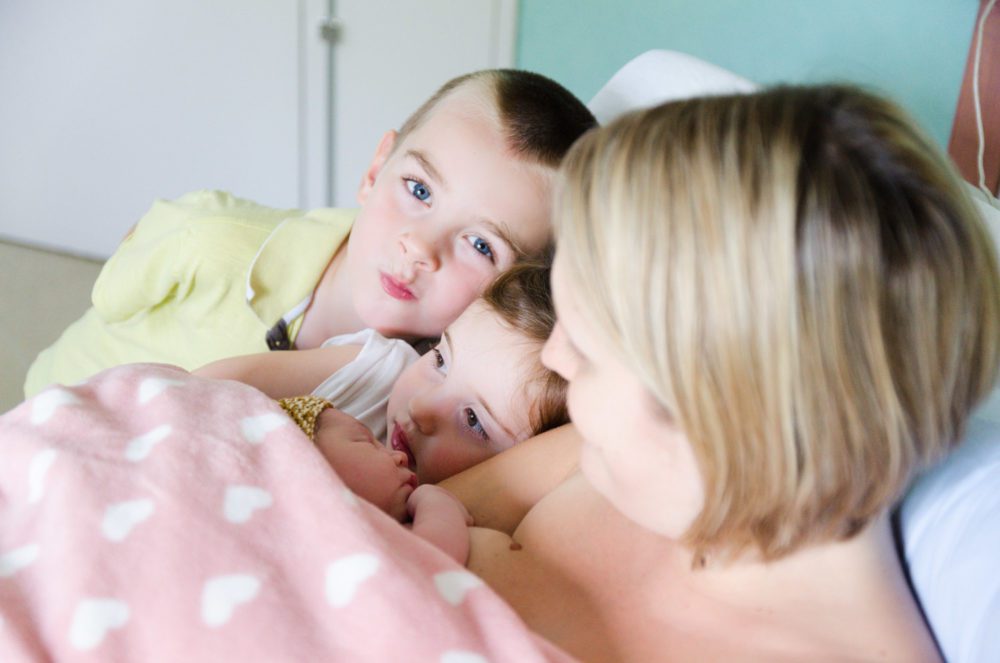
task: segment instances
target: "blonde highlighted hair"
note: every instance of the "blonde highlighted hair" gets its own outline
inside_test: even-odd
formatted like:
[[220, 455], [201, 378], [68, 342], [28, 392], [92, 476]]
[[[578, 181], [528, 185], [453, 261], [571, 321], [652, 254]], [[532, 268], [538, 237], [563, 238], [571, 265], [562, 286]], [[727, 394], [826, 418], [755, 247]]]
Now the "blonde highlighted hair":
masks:
[[780, 87], [755, 94], [688, 100], [638, 112], [581, 138], [564, 161], [555, 201], [558, 247], [585, 318], [645, 384], [656, 403], [683, 429], [693, 448], [705, 485], [705, 506], [684, 537], [696, 550], [732, 553], [755, 547], [766, 560], [781, 557], [808, 543], [849, 538], [898, 500], [916, 470], [942, 455], [959, 439], [968, 412], [994, 384], [1000, 359], [1000, 283], [992, 240], [947, 161], [894, 104], [851, 87]]

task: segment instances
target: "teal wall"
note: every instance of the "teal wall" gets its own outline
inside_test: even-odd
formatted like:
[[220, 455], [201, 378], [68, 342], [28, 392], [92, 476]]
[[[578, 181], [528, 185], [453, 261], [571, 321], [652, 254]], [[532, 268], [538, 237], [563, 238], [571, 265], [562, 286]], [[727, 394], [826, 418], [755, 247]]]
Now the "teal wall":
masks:
[[846, 81], [858, 83], [888, 94], [908, 109], [942, 146], [947, 145], [978, 6], [978, 0], [520, 0], [517, 65], [556, 78], [586, 102], [627, 60], [649, 49], [662, 48], [687, 52], [760, 83]]

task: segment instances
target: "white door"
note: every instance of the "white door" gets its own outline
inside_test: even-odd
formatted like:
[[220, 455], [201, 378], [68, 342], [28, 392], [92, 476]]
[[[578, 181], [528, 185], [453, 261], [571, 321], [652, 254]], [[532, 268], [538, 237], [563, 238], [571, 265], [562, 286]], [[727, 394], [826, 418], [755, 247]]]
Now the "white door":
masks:
[[[351, 205], [363, 169], [384, 129], [393, 128], [445, 79], [473, 69], [512, 65], [516, 0], [423, 0], [420, 4], [381, 0], [4, 0], [0, 2], [0, 229], [0, 237], [88, 256], [106, 257], [155, 197], [173, 197], [198, 188], [218, 188], [277, 207]], [[323, 20], [334, 15], [341, 25], [332, 44], [321, 35]]]

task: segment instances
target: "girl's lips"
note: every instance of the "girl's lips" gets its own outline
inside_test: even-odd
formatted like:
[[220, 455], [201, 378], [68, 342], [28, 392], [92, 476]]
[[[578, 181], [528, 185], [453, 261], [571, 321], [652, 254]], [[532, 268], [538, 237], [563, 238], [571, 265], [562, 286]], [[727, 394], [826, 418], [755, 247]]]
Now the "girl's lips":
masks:
[[385, 273], [380, 272], [380, 279], [382, 288], [389, 296], [402, 301], [411, 301], [416, 299], [416, 296], [408, 289], [404, 283]]
[[390, 444], [394, 450], [402, 451], [406, 454], [408, 461], [408, 465], [411, 470], [415, 468], [416, 464], [415, 459], [409, 445], [409, 442], [405, 432], [398, 423], [394, 425], [392, 434], [390, 438]]

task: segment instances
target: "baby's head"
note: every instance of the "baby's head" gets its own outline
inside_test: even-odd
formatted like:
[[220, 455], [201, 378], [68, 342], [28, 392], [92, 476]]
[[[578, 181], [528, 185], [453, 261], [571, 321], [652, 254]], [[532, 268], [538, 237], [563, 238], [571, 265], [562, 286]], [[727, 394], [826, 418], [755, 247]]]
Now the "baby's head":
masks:
[[336, 409], [326, 400], [316, 396], [302, 396], [278, 400], [280, 405], [312, 441], [348, 488], [399, 521], [403, 521], [407, 515], [406, 501], [417, 484], [416, 475], [407, 468], [407, 457], [405, 453], [389, 449], [378, 442], [364, 425], [352, 417]]
[[[653, 530], [668, 533], [666, 488], [691, 479], [689, 518], [678, 529], [693, 548], [737, 552], [753, 548], [765, 558], [777, 558], [809, 544], [850, 538], [886, 511], [900, 496], [915, 472], [959, 440], [969, 411], [994, 384], [1000, 362], [1000, 282], [993, 242], [947, 160], [893, 103], [847, 87], [791, 87], [745, 95], [687, 100], [631, 114], [579, 141], [565, 161], [555, 201], [559, 245], [553, 274], [561, 324], [553, 339], [572, 339], [586, 369], [574, 378], [571, 353], [548, 352], [548, 362], [564, 361], [572, 385], [569, 409], [585, 441], [583, 470], [615, 505]], [[617, 385], [600, 374], [605, 364], [639, 385], [644, 396], [630, 420], [607, 426]], [[676, 457], [694, 455], [690, 470], [678, 477]], [[628, 434], [637, 421], [648, 434]]]
[[502, 274], [445, 332], [439, 344], [404, 371], [395, 384], [389, 399], [387, 421], [390, 448], [405, 452], [421, 483], [436, 483], [534, 435], [567, 422], [564, 381], [541, 364], [540, 352], [555, 322], [549, 285], [549, 268], [538, 264], [519, 264]]
[[386, 132], [363, 179], [357, 196], [361, 207], [347, 244], [345, 268], [349, 271], [352, 304], [363, 326], [375, 328], [386, 336], [409, 338], [435, 338], [503, 271], [522, 258], [544, 255], [552, 249], [550, 190], [556, 167], [575, 139], [597, 123], [585, 106], [562, 86], [538, 74], [515, 70], [489, 70], [462, 76], [446, 84], [408, 119], [399, 132]]

